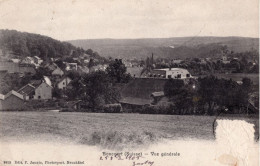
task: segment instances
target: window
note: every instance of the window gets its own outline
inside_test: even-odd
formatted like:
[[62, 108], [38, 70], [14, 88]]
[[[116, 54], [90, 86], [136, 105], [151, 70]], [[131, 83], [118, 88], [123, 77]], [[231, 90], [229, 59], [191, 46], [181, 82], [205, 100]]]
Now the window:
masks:
[[63, 82], [63, 85], [65, 85], [65, 82]]
[[186, 74], [186, 77], [190, 77], [190, 74]]
[[171, 77], [171, 75], [168, 75], [169, 80]]
[[41, 96], [38, 96], [38, 99], [41, 99]]

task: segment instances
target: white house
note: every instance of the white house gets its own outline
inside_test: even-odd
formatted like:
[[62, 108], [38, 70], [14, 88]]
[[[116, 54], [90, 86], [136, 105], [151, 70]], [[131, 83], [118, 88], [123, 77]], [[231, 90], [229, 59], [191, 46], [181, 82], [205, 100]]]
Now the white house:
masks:
[[181, 68], [167, 68], [163, 69], [154, 69], [151, 73], [150, 77], [154, 77], [169, 78], [176, 78], [181, 79], [190, 78], [192, 77], [188, 70]]
[[68, 84], [73, 80], [71, 79], [70, 78], [66, 76], [67, 77], [62, 78], [57, 84], [58, 89], [66, 89]]
[[44, 100], [48, 99], [52, 99], [52, 87], [47, 84], [46, 82], [42, 82], [39, 86], [35, 88], [35, 92], [34, 99], [40, 99]]

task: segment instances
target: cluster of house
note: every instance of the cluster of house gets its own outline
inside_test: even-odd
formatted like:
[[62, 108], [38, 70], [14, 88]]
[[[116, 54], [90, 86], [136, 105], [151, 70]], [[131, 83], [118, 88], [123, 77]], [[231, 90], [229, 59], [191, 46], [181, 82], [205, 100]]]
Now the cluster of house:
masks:
[[[8, 93], [6, 95], [0, 94], [0, 110], [11, 110], [22, 109], [25, 102], [31, 100], [48, 100], [53, 99], [52, 93], [54, 87], [55, 87], [61, 90], [65, 90], [72, 80], [72, 79], [65, 75], [66, 71], [74, 70], [75, 71], [85, 73], [93, 72], [99, 70], [105, 70], [109, 65], [97, 65], [90, 68], [86, 66], [80, 66], [76, 63], [63, 62], [66, 66], [63, 71], [54, 61], [58, 59], [52, 59], [52, 62], [44, 64], [40, 58], [36, 56], [30, 57], [29, 56], [21, 60], [19, 59], [11, 59], [11, 62], [3, 61], [5, 62], [0, 62], [0, 71], [11, 73], [18, 73], [24, 75], [30, 73], [34, 76], [38, 67], [40, 66], [50, 71], [50, 75], [46, 76], [41, 80], [32, 80], [26, 85], [22, 87], [18, 90], [12, 90]], [[83, 60], [78, 58], [75, 60]], [[88, 60], [84, 57], [83, 58], [84, 60]]]
[[51, 99], [52, 97], [52, 86], [48, 85], [46, 81], [42, 80], [35, 80], [28, 84], [23, 87], [17, 91], [12, 90], [8, 93], [6, 95], [0, 94], [1, 98], [0, 99], [0, 110], [17, 110], [22, 109], [24, 108], [24, 104], [27, 100], [36, 99], [36, 100], [43, 99]]
[[35, 66], [37, 68], [40, 66], [43, 61], [40, 57], [36, 56], [32, 56], [32, 57], [30, 56], [25, 57], [24, 59], [20, 59], [14, 58], [10, 60], [14, 63], [27, 64], [29, 64]]
[[53, 99], [52, 92], [54, 87], [57, 87], [58, 89], [65, 90], [69, 84], [72, 80], [72, 79], [67, 76], [65, 76], [64, 71], [59, 68], [55, 63], [54, 63], [44, 66], [47, 68], [51, 71], [51, 76], [46, 76], [41, 80], [32, 80], [26, 85], [22, 87], [18, 90], [16, 91], [12, 90], [8, 93], [6, 95], [0, 94], [1, 98], [0, 99], [0, 110], [22, 109], [22, 106], [25, 101], [32, 100], [46, 100]]
[[[40, 80], [33, 80], [29, 83], [22, 87], [18, 90], [16, 91], [12, 90], [8, 93], [6, 95], [0, 94], [0, 110], [7, 110], [22, 109], [24, 105], [25, 102], [31, 100], [49, 100], [53, 99], [52, 93], [53, 91], [53, 87], [57, 87], [57, 88], [62, 90], [66, 89], [69, 84], [72, 80], [67, 76], [63, 76], [56, 80], [55, 84], [52, 86], [51, 80], [46, 76], [44, 76], [44, 79]], [[56, 74], [58, 73], [53, 73]]]

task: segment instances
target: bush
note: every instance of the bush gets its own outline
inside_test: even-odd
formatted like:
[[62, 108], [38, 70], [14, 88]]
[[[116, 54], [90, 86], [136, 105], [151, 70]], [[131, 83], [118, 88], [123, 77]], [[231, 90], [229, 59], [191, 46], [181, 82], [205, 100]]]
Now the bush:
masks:
[[122, 108], [121, 104], [108, 104], [104, 106], [103, 107], [103, 111], [106, 113], [122, 113]]

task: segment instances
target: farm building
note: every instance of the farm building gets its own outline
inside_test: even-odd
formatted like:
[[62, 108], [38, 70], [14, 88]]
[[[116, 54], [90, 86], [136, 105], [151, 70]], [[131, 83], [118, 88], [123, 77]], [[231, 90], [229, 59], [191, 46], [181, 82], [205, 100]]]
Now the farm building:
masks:
[[164, 83], [165, 84], [167, 80], [165, 79], [157, 79], [141, 78], [138, 78], [131, 80], [129, 83], [121, 87], [120, 88], [121, 95], [122, 99], [120, 101], [124, 111], [127, 110], [134, 110], [143, 108], [146, 105], [148, 105], [152, 103], [153, 102], [153, 98], [151, 98], [151, 94], [154, 92], [163, 91], [164, 87]]
[[167, 68], [163, 69], [155, 69], [150, 73], [150, 77], [155, 77], [168, 78], [172, 78], [181, 79], [190, 78], [191, 76], [191, 75], [188, 71], [188, 70], [181, 68]]
[[19, 110], [24, 108], [24, 100], [23, 95], [13, 90], [11, 91], [5, 95], [0, 94], [0, 110]]
[[66, 76], [62, 78], [61, 79], [57, 84], [58, 89], [66, 89], [68, 84], [73, 80]]
[[26, 85], [20, 89], [19, 88], [18, 92], [23, 95], [26, 100], [32, 99], [41, 100], [52, 99], [52, 87], [49, 85], [44, 81], [38, 80], [36, 80]]

